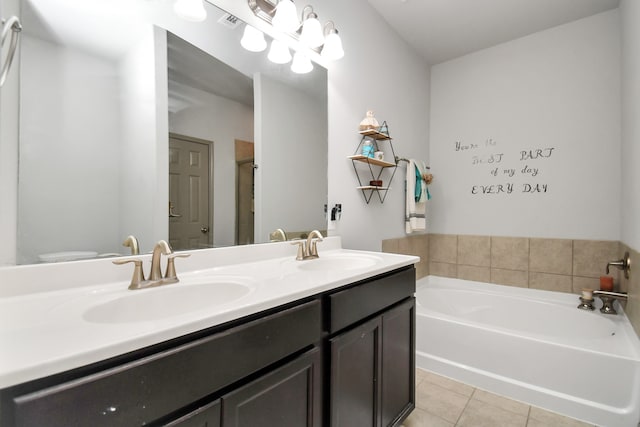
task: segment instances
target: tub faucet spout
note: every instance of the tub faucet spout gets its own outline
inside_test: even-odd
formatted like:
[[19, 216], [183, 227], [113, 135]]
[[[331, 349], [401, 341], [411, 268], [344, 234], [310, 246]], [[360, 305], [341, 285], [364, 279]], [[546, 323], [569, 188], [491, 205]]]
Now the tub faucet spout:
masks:
[[623, 270], [625, 278], [627, 279], [629, 278], [629, 274], [631, 263], [629, 252], [625, 252], [622, 259], [616, 261], [608, 262], [606, 266], [606, 273], [609, 274], [610, 266], [613, 266], [619, 269]]

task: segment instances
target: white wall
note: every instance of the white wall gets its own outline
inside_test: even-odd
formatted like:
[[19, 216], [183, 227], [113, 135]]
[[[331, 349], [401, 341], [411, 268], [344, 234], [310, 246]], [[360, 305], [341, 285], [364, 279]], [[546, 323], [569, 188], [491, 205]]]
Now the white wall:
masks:
[[235, 241], [236, 206], [235, 191], [236, 178], [235, 149], [235, 139], [252, 142], [254, 138], [253, 117], [253, 109], [237, 102], [209, 94], [200, 93], [195, 95], [202, 99], [203, 105], [186, 109], [175, 113], [170, 114], [169, 121], [170, 131], [176, 133], [206, 140], [213, 141], [214, 172], [213, 181], [214, 185], [213, 194], [213, 242], [214, 246], [226, 246], [233, 245]]
[[[342, 220], [329, 225], [331, 234], [341, 235], [345, 247], [359, 249], [380, 250], [382, 239], [404, 236], [404, 167], [400, 167], [384, 204], [374, 200], [367, 206], [360, 191], [356, 189], [357, 181], [351, 162], [347, 157], [353, 153], [359, 141], [358, 126], [368, 109], [372, 109], [378, 119], [388, 121], [398, 156], [428, 160], [429, 98], [429, 69], [425, 62], [390, 28], [365, 0], [334, 1], [328, 0], [317, 0], [312, 3], [321, 21], [334, 20], [344, 43], [345, 57], [328, 65], [329, 177], [329, 207], [341, 202], [343, 208]], [[268, 33], [273, 34], [269, 26], [254, 16], [245, 3], [232, 0], [215, 0], [224, 9]]]
[[[65, 250], [94, 250], [100, 252], [113, 251], [116, 247], [118, 210], [119, 116], [118, 77], [115, 63], [38, 39], [24, 35], [21, 41], [22, 46], [21, 105], [26, 107], [21, 110], [21, 141], [19, 181], [18, 263], [37, 262], [37, 254]], [[75, 194], [81, 197], [67, 198], [66, 194]]]
[[[0, 200], [2, 204], [0, 210], [0, 265], [13, 265], [16, 261], [17, 227], [18, 148], [18, 119], [19, 91], [18, 78], [20, 65], [17, 56], [4, 84], [0, 91]], [[18, 0], [2, 0], [0, 11], [2, 19], [15, 15], [19, 17], [19, 7]], [[2, 51], [1, 57], [5, 59], [9, 42]], [[0, 58], [0, 66], [4, 60]]]
[[168, 197], [162, 188], [168, 188], [168, 183], [157, 178], [168, 175], [168, 146], [166, 100], [168, 90], [167, 85], [166, 52], [167, 48], [165, 31], [149, 25], [139, 33], [140, 39], [132, 41], [132, 47], [120, 61], [119, 70], [121, 84], [118, 89], [120, 94], [120, 102], [119, 109], [122, 134], [119, 146], [120, 166], [118, 193], [118, 228], [115, 236], [118, 240], [118, 252], [124, 252], [120, 245], [128, 235], [133, 234], [137, 237], [142, 252], [152, 251], [155, 242], [168, 236]]
[[620, 6], [622, 26], [622, 189], [623, 193], [622, 202], [622, 217], [621, 240], [628, 245], [636, 250], [640, 250], [640, 169], [637, 164], [640, 156], [640, 3], [636, 0], [622, 0]]
[[259, 167], [256, 171], [255, 218], [255, 242], [268, 242], [270, 233], [281, 227], [285, 232], [324, 229], [326, 225], [322, 203], [327, 194], [327, 183], [326, 178], [327, 160], [326, 144], [327, 138], [327, 113], [322, 102], [310, 95], [264, 75], [254, 75], [256, 129], [260, 129], [255, 148], [256, 162]]
[[[620, 234], [620, 43], [618, 10], [613, 10], [512, 41], [434, 66], [431, 75], [431, 113], [430, 152], [435, 178], [432, 188], [431, 232], [442, 233], [619, 240]], [[498, 192], [500, 184], [505, 192], [494, 194], [482, 194], [483, 189]], [[456, 150], [457, 142], [471, 149]], [[522, 192], [529, 188], [541, 190], [535, 193]], [[542, 156], [536, 156], [536, 149], [542, 149]], [[513, 177], [504, 172], [514, 169]]]

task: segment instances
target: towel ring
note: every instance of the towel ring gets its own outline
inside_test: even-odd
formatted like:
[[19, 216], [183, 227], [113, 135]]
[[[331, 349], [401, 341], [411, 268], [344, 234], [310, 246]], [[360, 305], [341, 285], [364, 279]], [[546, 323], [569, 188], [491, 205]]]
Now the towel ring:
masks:
[[12, 15], [5, 23], [0, 40], [0, 47], [3, 47], [9, 32], [11, 31], [11, 36], [8, 54], [0, 72], [0, 88], [4, 85], [5, 81], [14, 58], [17, 47], [20, 30], [23, 30], [18, 17]]

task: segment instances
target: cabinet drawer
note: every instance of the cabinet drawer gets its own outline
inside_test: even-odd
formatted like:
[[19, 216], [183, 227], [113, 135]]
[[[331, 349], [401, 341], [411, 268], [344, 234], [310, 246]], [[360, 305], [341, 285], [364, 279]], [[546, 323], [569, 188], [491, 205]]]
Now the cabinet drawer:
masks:
[[86, 426], [140, 425], [156, 420], [243, 378], [321, 339], [321, 311], [320, 302], [316, 300], [265, 317], [160, 353], [92, 375], [14, 398], [15, 424], [19, 426]]
[[415, 294], [415, 268], [410, 267], [376, 279], [362, 283], [350, 288], [328, 295], [329, 315], [329, 332], [334, 333], [384, 309], [389, 306]]

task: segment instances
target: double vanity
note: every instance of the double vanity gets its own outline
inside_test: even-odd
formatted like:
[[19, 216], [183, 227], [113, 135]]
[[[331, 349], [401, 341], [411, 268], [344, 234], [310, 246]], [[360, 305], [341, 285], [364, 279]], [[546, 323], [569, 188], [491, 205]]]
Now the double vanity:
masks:
[[203, 250], [175, 262], [180, 282], [149, 289], [127, 290], [133, 266], [114, 266], [109, 259], [0, 269], [0, 426], [122, 426], [126, 425], [219, 426], [398, 426], [414, 408], [415, 342], [415, 256], [344, 250], [338, 237], [331, 237], [319, 245], [320, 259], [296, 261], [296, 249], [287, 243]]

